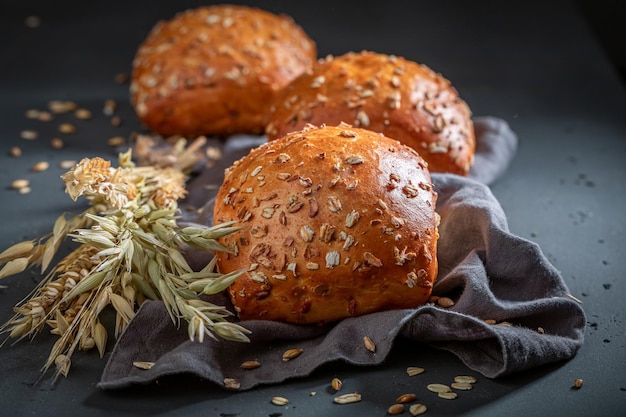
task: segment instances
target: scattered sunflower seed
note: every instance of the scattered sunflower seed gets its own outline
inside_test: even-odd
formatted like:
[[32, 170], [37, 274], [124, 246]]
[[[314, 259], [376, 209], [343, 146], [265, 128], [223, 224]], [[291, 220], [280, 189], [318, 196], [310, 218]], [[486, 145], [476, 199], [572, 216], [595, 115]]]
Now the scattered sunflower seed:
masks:
[[25, 112], [25, 117], [29, 119], [36, 119], [39, 117], [40, 113], [40, 111], [36, 109], [30, 109]]
[[331, 382], [331, 386], [335, 391], [339, 391], [342, 387], [342, 381], [338, 378], [333, 378]]
[[295, 348], [293, 349], [289, 349], [284, 352], [282, 356], [283, 361], [288, 361], [297, 357], [300, 356], [303, 351], [303, 349]]
[[442, 307], [447, 308], [452, 306], [455, 304], [453, 300], [447, 297], [441, 297], [437, 300], [437, 304]]
[[154, 362], [142, 361], [134, 361], [133, 364], [135, 367], [140, 369], [147, 370], [151, 369], [155, 364]]
[[496, 320], [492, 319], [488, 319], [484, 320], [486, 324], [493, 325], [497, 324], [496, 323]]
[[435, 383], [427, 385], [427, 389], [432, 392], [438, 393], [447, 392], [451, 392], [451, 388], [447, 385]]
[[34, 172], [39, 172], [47, 170], [49, 167], [49, 163], [46, 161], [41, 161], [37, 163], [30, 169]]
[[40, 111], [37, 117], [37, 120], [43, 122], [48, 122], [52, 120], [53, 118], [52, 114], [50, 112], [42, 111], [41, 113]]
[[255, 360], [248, 360], [250, 361], [245, 361], [240, 365], [241, 369], [246, 370], [250, 370], [258, 368], [262, 365], [261, 364], [259, 361]]
[[392, 405], [388, 408], [387, 413], [391, 415], [396, 415], [400, 414], [404, 412], [405, 407], [403, 404], [399, 404], [397, 403]]
[[29, 187], [25, 187], [18, 189], [18, 193], [21, 194], [27, 194], [31, 192], [31, 188]]
[[33, 140], [38, 138], [39, 136], [38, 132], [34, 130], [23, 130], [22, 132], [21, 130], [20, 136], [22, 139], [29, 140]]
[[402, 404], [412, 402], [416, 400], [416, 394], [412, 393], [401, 394], [396, 400], [396, 403], [398, 403]]
[[278, 396], [272, 397], [271, 402], [271, 403], [275, 405], [282, 406], [286, 405], [289, 403], [288, 399]]
[[451, 399], [449, 400], [456, 399], [458, 395], [456, 393], [452, 392], [438, 392], [438, 397], [445, 399]]
[[111, 119], [111, 125], [115, 127], [119, 127], [122, 123], [122, 121], [121, 117], [117, 116], [113, 116]]
[[80, 108], [75, 110], [74, 115], [77, 118], [82, 120], [86, 120], [91, 119], [92, 115], [91, 111], [87, 110], [89, 109]]
[[63, 123], [59, 125], [59, 132], [66, 134], [71, 134], [76, 132], [76, 127], [70, 123]]
[[77, 161], [73, 160], [64, 160], [59, 163], [59, 167], [65, 169], [69, 169], [76, 165]]
[[64, 113], [75, 110], [77, 107], [76, 103], [71, 101], [53, 100], [48, 103], [48, 108], [54, 113]]
[[114, 136], [116, 137], [112, 137], [107, 140], [107, 144], [110, 146], [118, 146], [123, 145], [126, 143], [126, 139], [124, 137], [118, 136]]
[[575, 389], [579, 389], [581, 388], [583, 384], [583, 380], [581, 379], [575, 379], [574, 381], [574, 385], [573, 385]]
[[425, 371], [425, 369], [420, 367], [407, 367], [406, 371], [409, 377], [410, 376], [415, 376], [421, 374]]
[[357, 165], [363, 163], [364, 161], [363, 157], [362, 157], [359, 155], [353, 155], [348, 157], [347, 157], [345, 161], [349, 164], [352, 165]]
[[18, 190], [24, 188], [29, 187], [30, 184], [29, 180], [25, 179], [16, 179], [18, 180], [14, 180], [11, 184], [11, 188]]
[[461, 383], [466, 383], [473, 384], [477, 382], [476, 378], [472, 376], [463, 375], [459, 375], [454, 377], [454, 382]]
[[63, 148], [64, 144], [64, 142], [59, 138], [52, 138], [50, 142], [51, 147], [55, 149], [59, 149]]
[[414, 404], [409, 407], [409, 411], [412, 416], [417, 416], [423, 414], [427, 411], [427, 407], [423, 404], [419, 403], [418, 404]]
[[18, 147], [18, 146], [14, 146], [10, 148], [9, 154], [13, 157], [20, 157], [22, 154], [21, 148]]
[[455, 382], [450, 385], [451, 387], [452, 388], [458, 390], [471, 390], [473, 387], [474, 386], [470, 383], [466, 382]]
[[110, 99], [105, 101], [104, 105], [103, 110], [104, 115], [108, 116], [112, 116], [114, 113], [117, 107], [117, 105], [115, 101]]
[[337, 397], [335, 397], [333, 401], [338, 404], [348, 404], [357, 402], [361, 401], [361, 394], [354, 392], [356, 393], [351, 393], [342, 395]]
[[363, 339], [364, 345], [367, 350], [371, 352], [375, 352], [376, 350], [376, 346], [371, 339], [367, 336], [366, 335]]
[[238, 390], [240, 387], [240, 383], [237, 379], [231, 378], [225, 378], [223, 382], [224, 383], [224, 387], [228, 389]]

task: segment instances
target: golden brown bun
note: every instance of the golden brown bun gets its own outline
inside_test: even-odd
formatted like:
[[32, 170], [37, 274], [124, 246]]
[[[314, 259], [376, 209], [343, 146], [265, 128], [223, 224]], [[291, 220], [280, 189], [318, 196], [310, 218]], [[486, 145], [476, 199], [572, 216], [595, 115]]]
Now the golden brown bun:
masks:
[[263, 10], [241, 6], [217, 5], [188, 10], [180, 13], [170, 20], [158, 22], [138, 49], [133, 65], [131, 90], [132, 102], [141, 121], [154, 132], [166, 136], [172, 135], [195, 136], [203, 134], [222, 135], [237, 133], [262, 133], [267, 121], [268, 101], [282, 88], [297, 76], [311, 67], [317, 56], [316, 45], [289, 16], [272, 14]]
[[222, 243], [231, 248], [234, 254], [217, 253], [217, 265], [222, 274], [244, 268], [248, 270], [228, 289], [231, 299], [241, 319], [263, 319], [299, 323], [332, 322], [343, 318], [390, 309], [411, 308], [427, 302], [437, 273], [436, 247], [438, 236], [438, 216], [435, 211], [436, 197], [426, 163], [413, 149], [380, 134], [345, 125], [316, 128], [312, 126], [260, 146], [226, 170], [224, 182], [217, 195], [214, 208], [214, 223], [238, 220], [247, 228], [221, 239]]
[[337, 57], [329, 57], [319, 60], [310, 71], [295, 80], [276, 97], [266, 132], [271, 140], [292, 131], [301, 129], [306, 123], [335, 125], [343, 121], [352, 125], [383, 133], [417, 150], [428, 163], [431, 172], [450, 172], [466, 176], [473, 162], [475, 143], [474, 131], [469, 107], [460, 97], [449, 81], [425, 66], [399, 57], [365, 51], [360, 53], [351, 52]]

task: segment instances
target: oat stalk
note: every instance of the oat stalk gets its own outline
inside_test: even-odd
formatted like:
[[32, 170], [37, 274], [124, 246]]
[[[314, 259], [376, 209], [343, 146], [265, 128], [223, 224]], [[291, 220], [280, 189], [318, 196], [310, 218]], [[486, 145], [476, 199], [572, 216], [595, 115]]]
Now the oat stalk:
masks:
[[31, 338], [48, 326], [58, 337], [43, 368], [43, 372], [56, 365], [55, 378], [68, 373], [75, 350], [97, 349], [101, 357], [105, 354], [108, 333], [100, 318], [104, 309], [111, 305], [115, 312], [115, 338], [119, 335], [131, 321], [140, 305], [147, 299], [162, 300], [175, 324], [186, 322], [190, 339], [202, 342], [206, 336], [244, 342], [248, 341], [249, 330], [228, 320], [232, 313], [224, 307], [215, 305], [201, 298], [201, 294], [215, 294], [225, 290], [243, 271], [226, 274], [216, 272], [214, 259], [200, 271], [192, 271], [181, 250], [185, 245], [207, 251], [229, 251], [216, 240], [240, 229], [231, 222], [209, 227], [197, 225], [181, 227], [177, 224], [178, 200], [184, 196], [186, 177], [181, 167], [134, 166], [130, 151], [120, 154], [118, 169], [101, 158], [84, 159], [61, 177], [65, 184], [67, 194], [74, 200], [84, 196], [89, 202], [91, 207], [74, 217], [59, 216], [50, 234], [40, 239], [17, 243], [0, 254], [0, 279], [20, 273], [30, 266], [41, 266], [42, 275], [49, 268], [62, 242], [69, 238], [80, 245], [52, 267], [29, 296], [14, 308], [15, 315], [0, 327], [0, 331], [15, 339]]

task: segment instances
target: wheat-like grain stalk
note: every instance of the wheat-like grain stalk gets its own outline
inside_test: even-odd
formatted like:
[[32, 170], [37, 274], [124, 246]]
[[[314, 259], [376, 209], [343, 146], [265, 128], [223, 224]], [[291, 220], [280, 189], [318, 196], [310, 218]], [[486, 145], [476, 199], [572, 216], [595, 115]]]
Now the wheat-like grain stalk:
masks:
[[[39, 265], [43, 273], [48, 269], [62, 242], [68, 238], [78, 243], [78, 247], [58, 262], [46, 275], [30, 295], [14, 308], [15, 315], [0, 327], [0, 331], [15, 339], [31, 338], [48, 326], [58, 337], [43, 368], [44, 372], [55, 364], [55, 377], [69, 373], [73, 351], [96, 348], [102, 358], [109, 333], [100, 320], [100, 313], [110, 305], [115, 311], [115, 338], [119, 335], [130, 322], [143, 301], [150, 299], [163, 301], [175, 326], [186, 321], [190, 339], [202, 342], [206, 336], [244, 342], [248, 341], [248, 330], [229, 320], [232, 313], [223, 306], [217, 306], [202, 299], [200, 294], [216, 294], [226, 289], [243, 271], [223, 275], [216, 272], [214, 260], [199, 271], [192, 270], [181, 251], [184, 245], [207, 251], [229, 251], [216, 240], [240, 229], [231, 222], [210, 227], [196, 225], [180, 228], [177, 223], [178, 200], [186, 195], [185, 183], [186, 177], [180, 165], [167, 167], [135, 166], [130, 150], [119, 157], [119, 167], [115, 168], [102, 158], [85, 158], [61, 177], [65, 185], [67, 194], [74, 200], [84, 196], [91, 206], [79, 215], [68, 218], [63, 214], [57, 219], [50, 234], [40, 239], [20, 242], [0, 253], [0, 279], [20, 273], [30, 266]], [[179, 147], [175, 149], [189, 164], [196, 161]]]

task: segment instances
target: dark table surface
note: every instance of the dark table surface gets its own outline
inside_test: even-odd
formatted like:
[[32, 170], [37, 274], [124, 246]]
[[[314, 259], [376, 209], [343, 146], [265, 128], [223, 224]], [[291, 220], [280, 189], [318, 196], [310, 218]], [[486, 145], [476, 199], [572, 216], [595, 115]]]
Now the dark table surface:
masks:
[[[451, 80], [477, 116], [490, 115], [505, 119], [519, 136], [519, 150], [508, 171], [491, 187], [507, 214], [511, 232], [537, 242], [562, 275], [573, 295], [581, 299], [588, 318], [585, 342], [574, 359], [492, 381], [479, 375], [476, 387], [453, 401], [437, 400], [405, 375], [405, 367], [418, 362], [427, 369], [429, 381], [446, 381], [459, 374], [473, 374], [454, 355], [400, 339], [384, 365], [365, 369], [338, 363], [323, 367], [308, 377], [236, 394], [187, 376], [166, 379], [157, 384], [108, 393], [95, 388], [106, 361], [93, 352], [76, 352], [70, 375], [52, 386], [49, 373], [38, 382], [40, 370], [55, 339], [45, 332], [33, 340], [0, 347], [0, 416], [122, 416], [126, 415], [199, 416], [316, 416], [345, 415], [382, 416], [400, 393], [415, 392], [429, 408], [427, 415], [501, 416], [556, 415], [570, 416], [623, 415], [626, 404], [626, 338], [624, 310], [626, 259], [624, 248], [626, 201], [626, 98], [623, 85], [575, 4], [567, 1], [537, 2], [442, 1], [308, 2], [259, 0], [246, 3], [292, 16], [317, 43], [320, 56], [367, 49], [402, 56], [426, 64]], [[108, 138], [142, 131], [128, 100], [128, 85], [115, 82], [116, 74], [129, 72], [135, 50], [154, 23], [203, 2], [192, 1], [158, 2], [113, 0], [102, 2], [8, 0], [0, 4], [0, 174], [1, 250], [21, 240], [35, 238], [51, 230], [55, 218], [65, 211], [76, 211], [76, 205], [62, 192], [60, 160], [97, 156], [116, 160], [116, 151], [106, 144]], [[29, 294], [41, 277], [34, 269], [0, 281], [0, 322], [11, 317], [11, 308]], [[44, 107], [53, 99], [71, 100], [94, 112], [92, 120], [74, 120], [68, 114], [46, 123], [26, 119], [25, 110]], [[334, 404], [327, 386], [334, 375], [342, 378], [345, 390], [362, 392], [364, 401], [347, 407]], [[122, 124], [115, 128], [101, 110], [106, 99], [116, 99]], [[17, 177], [30, 179], [32, 191], [22, 196], [8, 186]], [[58, 134], [57, 125], [65, 120], [76, 124], [77, 134]], [[30, 172], [31, 165], [46, 159], [52, 167], [43, 173]], [[30, 141], [19, 138], [23, 129], [37, 129], [41, 137]], [[286, 396], [291, 403], [281, 408], [270, 403], [271, 396]], [[61, 137], [66, 144], [61, 152], [50, 147], [51, 137]], [[24, 150], [21, 158], [9, 157], [8, 148], [18, 145]], [[39, 26], [31, 27], [25, 23], [28, 16], [39, 16]], [[576, 378], [585, 380], [581, 390], [571, 389]]]

